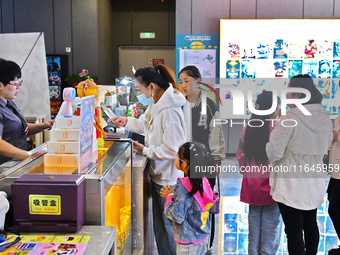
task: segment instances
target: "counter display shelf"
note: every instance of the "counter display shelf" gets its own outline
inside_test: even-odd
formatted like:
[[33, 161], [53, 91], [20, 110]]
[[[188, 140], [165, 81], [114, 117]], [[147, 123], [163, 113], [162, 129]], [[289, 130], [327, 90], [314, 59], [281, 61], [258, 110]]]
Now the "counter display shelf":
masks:
[[131, 183], [132, 175], [132, 143], [130, 139], [125, 140], [105, 141], [105, 145], [103, 150], [99, 150], [97, 160], [84, 169], [80, 171], [74, 168], [48, 167], [44, 166], [43, 154], [46, 153], [46, 144], [39, 148], [39, 152], [32, 158], [13, 166], [9, 168], [2, 168], [3, 172], [0, 176], [0, 190], [5, 191], [11, 200], [11, 184], [18, 178], [27, 173], [32, 174], [77, 174], [79, 173], [85, 175], [86, 183], [86, 218], [85, 225], [115, 226], [117, 231], [117, 254], [132, 254], [131, 214], [131, 192], [132, 188]]

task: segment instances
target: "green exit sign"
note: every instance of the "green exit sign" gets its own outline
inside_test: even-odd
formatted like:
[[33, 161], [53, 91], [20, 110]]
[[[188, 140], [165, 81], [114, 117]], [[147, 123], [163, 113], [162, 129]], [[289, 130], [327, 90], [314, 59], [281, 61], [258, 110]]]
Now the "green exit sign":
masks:
[[140, 35], [140, 39], [154, 39], [155, 37], [155, 33], [153, 32], [141, 32]]

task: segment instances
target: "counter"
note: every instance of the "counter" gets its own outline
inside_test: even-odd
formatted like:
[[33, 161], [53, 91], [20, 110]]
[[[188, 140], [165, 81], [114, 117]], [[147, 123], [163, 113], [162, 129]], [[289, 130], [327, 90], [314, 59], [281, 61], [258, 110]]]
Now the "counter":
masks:
[[132, 164], [130, 163], [132, 158], [132, 143], [130, 139], [123, 139], [112, 141], [105, 141], [105, 146], [108, 153], [102, 153], [99, 151], [97, 160], [84, 169], [65, 169], [58, 167], [52, 170], [43, 166], [43, 154], [46, 153], [46, 144], [44, 144], [31, 153], [32, 157], [23, 161], [14, 161], [14, 166], [2, 167], [2, 173], [0, 173], [0, 189], [7, 193], [10, 201], [11, 199], [11, 184], [18, 178], [27, 173], [34, 174], [80, 174], [85, 175], [86, 183], [86, 225], [116, 226], [117, 230], [117, 254], [132, 254], [132, 236], [131, 232], [132, 202], [132, 188], [131, 184]]
[[[85, 251], [84, 255], [106, 255], [110, 254], [112, 255], [116, 254], [116, 228], [111, 226], [88, 226], [84, 225], [77, 233], [77, 235], [87, 235], [91, 236]], [[46, 233], [41, 233], [36, 232], [32, 233], [21, 233], [24, 235], [46, 235]], [[56, 235], [60, 234], [61, 235], [65, 235], [65, 233], [55, 233]]]

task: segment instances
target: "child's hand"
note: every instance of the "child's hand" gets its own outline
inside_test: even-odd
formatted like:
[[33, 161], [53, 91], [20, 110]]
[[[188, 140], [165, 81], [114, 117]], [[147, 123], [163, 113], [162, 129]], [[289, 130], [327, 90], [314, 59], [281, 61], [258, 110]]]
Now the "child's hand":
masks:
[[168, 185], [167, 186], [163, 186], [163, 187], [160, 192], [161, 197], [166, 198], [169, 194], [173, 193], [173, 192], [172, 188]]

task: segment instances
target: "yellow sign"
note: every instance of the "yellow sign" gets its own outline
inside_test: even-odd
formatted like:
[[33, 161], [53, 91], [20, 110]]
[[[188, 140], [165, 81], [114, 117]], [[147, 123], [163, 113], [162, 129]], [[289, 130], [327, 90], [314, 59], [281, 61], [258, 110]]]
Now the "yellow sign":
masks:
[[61, 213], [61, 196], [57, 195], [29, 195], [29, 208], [30, 214], [52, 215], [60, 215]]
[[192, 50], [204, 50], [204, 45], [203, 43], [198, 41], [195, 41], [190, 44]]

